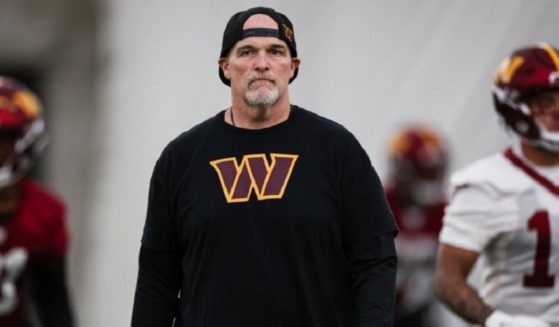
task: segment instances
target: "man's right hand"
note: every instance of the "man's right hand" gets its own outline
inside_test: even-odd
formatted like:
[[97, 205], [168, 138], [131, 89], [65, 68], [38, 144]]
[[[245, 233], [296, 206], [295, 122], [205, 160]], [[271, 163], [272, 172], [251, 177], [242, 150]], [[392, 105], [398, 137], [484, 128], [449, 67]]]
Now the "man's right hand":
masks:
[[536, 318], [528, 316], [518, 315], [513, 316], [505, 313], [501, 311], [496, 310], [488, 317], [485, 323], [485, 327], [550, 327], [552, 326], [548, 323]]

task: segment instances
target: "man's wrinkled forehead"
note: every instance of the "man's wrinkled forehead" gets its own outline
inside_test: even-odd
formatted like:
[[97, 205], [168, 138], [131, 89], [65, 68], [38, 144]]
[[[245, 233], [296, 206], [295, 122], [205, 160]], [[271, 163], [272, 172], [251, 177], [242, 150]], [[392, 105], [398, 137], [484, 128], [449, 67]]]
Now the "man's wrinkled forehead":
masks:
[[243, 30], [261, 28], [270, 29], [274, 29], [278, 30], [279, 28], [278, 23], [271, 18], [270, 16], [263, 14], [257, 14], [250, 16], [245, 22], [243, 26]]

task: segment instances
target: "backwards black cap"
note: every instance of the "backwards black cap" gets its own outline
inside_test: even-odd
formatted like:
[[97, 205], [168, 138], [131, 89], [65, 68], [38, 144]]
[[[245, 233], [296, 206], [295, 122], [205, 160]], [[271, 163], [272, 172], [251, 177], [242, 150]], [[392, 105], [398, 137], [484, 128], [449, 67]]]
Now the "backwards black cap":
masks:
[[[220, 58], [227, 57], [229, 52], [237, 42], [245, 38], [257, 36], [274, 37], [278, 38], [286, 42], [292, 57], [297, 57], [296, 45], [293, 26], [290, 20], [283, 14], [278, 12], [271, 8], [261, 7], [256, 7], [247, 10], [239, 12], [232, 16], [226, 26], [223, 36], [222, 49], [221, 48]], [[274, 29], [262, 28], [249, 29], [243, 30], [243, 26], [247, 19], [256, 14], [263, 14], [269, 16], [278, 24], [279, 30]], [[220, 66], [219, 71], [219, 77], [224, 84], [230, 86], [230, 80], [225, 77], [223, 71]], [[294, 75], [289, 82], [293, 81], [296, 77], [298, 72], [298, 68], [296, 68]]]

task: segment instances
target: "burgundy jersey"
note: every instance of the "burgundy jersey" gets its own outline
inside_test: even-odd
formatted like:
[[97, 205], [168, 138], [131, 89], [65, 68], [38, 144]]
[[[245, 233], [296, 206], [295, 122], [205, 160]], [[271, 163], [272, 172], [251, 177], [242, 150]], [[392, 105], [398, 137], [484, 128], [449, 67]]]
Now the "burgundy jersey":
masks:
[[68, 236], [65, 221], [65, 206], [61, 200], [36, 183], [24, 178], [21, 182], [21, 196], [19, 205], [14, 215], [0, 225], [0, 327], [18, 327], [25, 326], [25, 311], [26, 303], [29, 299], [25, 298], [24, 285], [25, 281], [23, 277], [30, 268], [39, 265], [51, 265], [60, 263], [63, 259], [68, 245]]
[[399, 238], [404, 234], [410, 237], [431, 237], [437, 239], [442, 226], [442, 219], [444, 215], [444, 211], [446, 204], [446, 200], [443, 199], [430, 205], [421, 206], [405, 204], [398, 200], [394, 191], [390, 186], [386, 191], [386, 196], [399, 228], [400, 228]]
[[407, 203], [399, 200], [392, 187], [386, 187], [386, 196], [400, 231], [395, 241], [398, 257], [397, 294], [397, 310], [402, 314], [410, 314], [428, 305], [434, 301], [434, 295], [432, 289], [432, 280], [438, 243], [438, 234], [442, 227], [442, 223], [446, 201], [442, 199], [429, 205], [422, 205]]

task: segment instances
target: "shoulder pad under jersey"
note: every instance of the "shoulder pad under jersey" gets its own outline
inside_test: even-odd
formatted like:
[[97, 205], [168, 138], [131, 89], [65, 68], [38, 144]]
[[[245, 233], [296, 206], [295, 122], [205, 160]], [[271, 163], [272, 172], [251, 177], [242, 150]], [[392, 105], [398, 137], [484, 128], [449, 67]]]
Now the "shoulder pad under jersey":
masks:
[[452, 174], [450, 181], [450, 194], [452, 194], [457, 190], [464, 187], [480, 187], [490, 194], [517, 193], [523, 192], [532, 185], [531, 180], [515, 166], [500, 152], [487, 157], [482, 158], [476, 161]]

